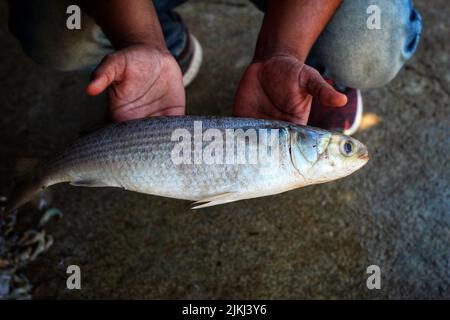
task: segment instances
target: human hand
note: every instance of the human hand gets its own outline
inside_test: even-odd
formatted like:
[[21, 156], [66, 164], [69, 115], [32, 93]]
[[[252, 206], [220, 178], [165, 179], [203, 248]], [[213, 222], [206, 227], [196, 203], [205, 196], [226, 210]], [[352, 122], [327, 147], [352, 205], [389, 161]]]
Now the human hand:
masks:
[[183, 115], [185, 108], [185, 94], [181, 71], [175, 59], [167, 50], [163, 50], [144, 44], [134, 44], [109, 55], [104, 58], [92, 75], [91, 80], [85, 91], [93, 97], [108, 89], [109, 105], [109, 114], [112, 121], [117, 122], [152, 116], [169, 115]]
[[243, 76], [235, 98], [234, 108], [233, 112], [235, 116], [271, 119], [276, 119], [306, 125], [308, 120], [313, 96], [322, 104], [335, 107], [344, 106], [347, 102], [346, 96], [338, 92], [329, 84], [323, 78], [317, 70], [303, 63], [295, 57], [290, 55], [275, 55], [265, 60], [252, 63], [247, 69]]

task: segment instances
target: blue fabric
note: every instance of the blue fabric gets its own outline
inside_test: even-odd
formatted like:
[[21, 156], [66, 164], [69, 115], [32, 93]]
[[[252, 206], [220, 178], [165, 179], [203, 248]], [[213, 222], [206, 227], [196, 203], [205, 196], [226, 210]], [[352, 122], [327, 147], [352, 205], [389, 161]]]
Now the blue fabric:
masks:
[[[368, 88], [381, 86], [391, 81], [407, 60], [411, 58], [418, 45], [422, 28], [421, 17], [410, 0], [345, 0], [319, 37], [311, 50], [307, 63], [321, 71], [324, 76], [333, 80], [340, 86], [359, 88]], [[86, 15], [83, 18], [83, 29], [75, 31], [62, 28], [67, 17], [65, 8], [77, 0], [42, 0], [38, 1], [18, 0], [9, 0], [10, 14], [9, 18], [11, 32], [18, 38], [27, 54], [39, 63], [60, 70], [91, 69], [97, 65], [104, 55], [114, 51], [109, 41], [91, 18]], [[187, 29], [173, 9], [187, 0], [153, 0], [155, 5], [168, 48], [175, 57], [179, 55], [185, 46], [187, 38]], [[381, 28], [374, 30], [367, 27], [368, 16], [367, 9], [370, 5], [378, 5], [381, 15]], [[264, 10], [266, 1], [262, 0], [252, 0], [259, 9]]]
[[185, 46], [186, 40], [187, 30], [184, 24], [183, 24], [179, 15], [174, 12], [173, 9], [178, 6], [187, 1], [185, 0], [153, 0], [153, 3], [158, 14], [158, 16], [164, 35], [167, 48], [171, 51], [172, 55], [177, 56], [181, 53]]
[[[322, 72], [325, 76], [334, 80], [338, 86], [360, 88], [379, 87], [391, 81], [407, 60], [411, 58], [417, 49], [422, 28], [421, 16], [414, 7], [411, 0], [344, 0], [341, 6], [313, 47], [306, 62]], [[185, 29], [181, 21], [171, 14], [173, 8], [186, 1], [155, 0], [154, 3], [157, 10], [165, 10], [159, 13], [167, 44], [173, 54], [177, 55], [183, 47], [185, 42]], [[372, 30], [367, 27], [367, 20], [369, 16], [366, 9], [371, 5], [377, 5], [380, 9], [381, 30]], [[265, 11], [266, 0], [251, 0], [259, 10]]]
[[[342, 4], [314, 45], [308, 58], [307, 63], [318, 69], [326, 76], [334, 80], [338, 85], [356, 88], [369, 88], [382, 86], [391, 81], [407, 60], [411, 58], [417, 49], [422, 29], [422, 20], [420, 15], [413, 5], [412, 0], [344, 0]], [[371, 5], [377, 5], [380, 10], [381, 30], [372, 30], [367, 27], [367, 20], [369, 16], [366, 9]], [[259, 10], [265, 10], [266, 0], [251, 0]]]
[[405, 59], [410, 59], [415, 52], [417, 48], [422, 30], [422, 19], [420, 15], [417, 10], [413, 7], [412, 1], [407, 1], [409, 2], [407, 6], [409, 10], [409, 17], [403, 19], [406, 26], [406, 39], [404, 49], [404, 55]]

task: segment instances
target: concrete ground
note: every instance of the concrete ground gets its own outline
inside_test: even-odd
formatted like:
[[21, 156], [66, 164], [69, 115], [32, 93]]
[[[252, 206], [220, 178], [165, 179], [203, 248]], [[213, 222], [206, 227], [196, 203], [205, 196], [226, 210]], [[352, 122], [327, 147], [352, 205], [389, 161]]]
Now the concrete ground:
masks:
[[[292, 191], [281, 195], [239, 202], [194, 212], [190, 210], [187, 202], [131, 193], [113, 189], [87, 189], [62, 186], [54, 188], [54, 204], [64, 212], [64, 218], [48, 230], [56, 238], [53, 247], [31, 265], [27, 273], [35, 287], [34, 298], [146, 298], [194, 299], [325, 298], [450, 298], [450, 123], [449, 114], [450, 76], [449, 7], [446, 0], [435, 0], [430, 2], [416, 1], [424, 20], [424, 32], [418, 52], [389, 86], [364, 92], [366, 111], [380, 122], [355, 136], [368, 146], [372, 159], [365, 168], [348, 178], [335, 182]], [[7, 32], [7, 4], [0, 2], [0, 39], [2, 46], [0, 53], [0, 160], [2, 181], [11, 175], [11, 160], [24, 156], [43, 157], [62, 147], [78, 135], [80, 131], [102, 121], [105, 104], [104, 97], [90, 99], [82, 92], [89, 75], [81, 73], [58, 73], [37, 66], [24, 55], [17, 41]], [[229, 115], [239, 78], [251, 57], [262, 15], [248, 1], [195, 1], [182, 6], [180, 12], [204, 46], [205, 62], [197, 79], [187, 91], [189, 114]], [[82, 290], [66, 291], [66, 267], [71, 264], [80, 265], [82, 272]], [[366, 268], [373, 263], [381, 267], [381, 290], [367, 290], [366, 285]]]

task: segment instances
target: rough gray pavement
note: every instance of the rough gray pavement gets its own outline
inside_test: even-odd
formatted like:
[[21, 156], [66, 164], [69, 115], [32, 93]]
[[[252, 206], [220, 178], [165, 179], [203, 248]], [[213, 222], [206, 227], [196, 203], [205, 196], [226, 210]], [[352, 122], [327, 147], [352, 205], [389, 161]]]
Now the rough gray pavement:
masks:
[[[64, 218], [49, 230], [55, 238], [55, 245], [28, 270], [27, 274], [35, 286], [34, 298], [235, 298], [397, 298], [450, 298], [450, 111], [449, 6], [446, 0], [423, 1], [416, 1], [424, 21], [424, 32], [418, 52], [389, 86], [364, 92], [366, 111], [382, 119], [378, 124], [356, 135], [370, 150], [371, 162], [358, 173], [340, 181], [301, 189], [276, 196], [239, 202], [192, 212], [187, 202], [131, 193], [113, 189], [88, 189], [59, 186], [54, 189], [54, 204], [64, 212]], [[89, 75], [82, 73], [58, 73], [38, 67], [23, 54], [19, 45], [7, 31], [7, 8], [4, 0], [0, 5], [2, 49], [0, 53], [0, 162], [2, 183], [11, 173], [11, 161], [18, 157], [43, 157], [62, 147], [77, 136], [80, 131], [102, 121], [105, 105], [105, 98], [89, 98], [82, 92]], [[193, 1], [179, 9], [192, 30], [204, 45], [205, 62], [197, 79], [187, 91], [189, 114], [229, 115], [239, 78], [251, 57], [262, 16], [248, 1]], [[80, 265], [82, 272], [82, 290], [66, 291], [66, 267], [72, 264]], [[382, 273], [382, 290], [366, 289], [366, 268], [373, 264], [380, 265]]]

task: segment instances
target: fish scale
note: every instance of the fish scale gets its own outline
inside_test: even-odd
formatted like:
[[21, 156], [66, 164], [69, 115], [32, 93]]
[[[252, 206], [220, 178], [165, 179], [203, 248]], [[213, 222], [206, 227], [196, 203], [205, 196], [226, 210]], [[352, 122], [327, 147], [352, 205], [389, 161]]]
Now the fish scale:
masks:
[[[277, 122], [264, 120], [242, 119], [231, 118], [183, 117], [177, 118], [172, 117], [156, 119], [141, 120], [123, 124], [113, 125], [77, 142], [63, 154], [58, 163], [51, 165], [64, 169], [49, 176], [48, 185], [52, 183], [51, 178], [56, 181], [91, 180], [92, 174], [103, 184], [123, 187], [129, 190], [195, 200], [214, 194], [232, 191], [232, 187], [237, 188], [244, 186], [247, 176], [253, 173], [258, 174], [260, 167], [249, 165], [240, 166], [232, 165], [183, 165], [175, 166], [170, 159], [170, 153], [176, 142], [171, 141], [172, 132], [178, 128], [186, 128], [192, 132], [194, 121], [202, 121], [203, 129], [214, 128], [221, 130], [227, 129], [250, 128], [255, 128], [267, 126], [274, 127]], [[266, 174], [265, 184], [270, 183], [267, 179], [280, 179], [280, 176]], [[73, 170], [76, 174], [67, 176], [67, 172]], [[101, 168], [109, 168], [107, 175]], [[86, 174], [80, 173], [82, 168]], [[161, 166], [165, 170], [158, 170]]]
[[[82, 186], [103, 186], [120, 187], [132, 191], [181, 199], [206, 202], [211, 205], [279, 193], [305, 185], [314, 183], [314, 178], [306, 178], [307, 172], [293, 163], [294, 156], [300, 163], [307, 162], [310, 167], [312, 159], [318, 159], [322, 150], [335, 135], [323, 130], [279, 121], [244, 118], [235, 118], [187, 116], [177, 117], [157, 117], [110, 125], [76, 141], [56, 157], [40, 167], [32, 182], [13, 205], [15, 207], [26, 202], [28, 196], [38, 190], [58, 183], [67, 182]], [[208, 129], [217, 129], [225, 136], [226, 129], [254, 129], [257, 134], [263, 129], [278, 129], [278, 161], [237, 164], [209, 164], [203, 163], [175, 164], [170, 155], [179, 141], [172, 141], [172, 134], [177, 129], [186, 129], [193, 137], [195, 121], [202, 122], [202, 132]], [[257, 146], [248, 141], [247, 146], [256, 150]], [[201, 148], [207, 146], [210, 142], [201, 141]], [[190, 155], [193, 160], [195, 148], [191, 147]], [[304, 144], [298, 149], [292, 142]], [[233, 150], [235, 157], [237, 153], [236, 146]], [[338, 139], [347, 139], [338, 134]], [[295, 138], [300, 132], [301, 138]], [[223, 157], [226, 151], [224, 145]]]

